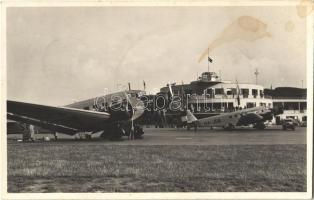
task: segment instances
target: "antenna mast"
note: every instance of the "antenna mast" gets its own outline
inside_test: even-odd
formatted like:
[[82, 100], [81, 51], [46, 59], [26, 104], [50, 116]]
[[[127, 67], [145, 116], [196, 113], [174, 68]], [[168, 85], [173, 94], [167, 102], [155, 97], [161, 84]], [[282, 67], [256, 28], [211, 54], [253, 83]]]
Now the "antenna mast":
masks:
[[255, 75], [256, 83], [256, 85], [258, 81], [258, 77], [259, 73], [257, 68], [254, 73]]

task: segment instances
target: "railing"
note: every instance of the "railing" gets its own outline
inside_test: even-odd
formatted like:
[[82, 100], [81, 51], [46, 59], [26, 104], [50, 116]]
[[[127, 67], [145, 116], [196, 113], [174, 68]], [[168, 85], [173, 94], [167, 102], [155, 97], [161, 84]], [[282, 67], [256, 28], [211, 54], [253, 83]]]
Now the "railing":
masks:
[[[211, 100], [228, 99], [237, 99], [237, 95], [215, 95], [214, 97], [208, 96], [200, 96], [202, 95], [195, 96], [191, 95], [189, 99], [192, 100]], [[264, 95], [263, 97], [259, 96], [259, 95], [255, 97], [252, 95], [239, 95], [240, 99], [272, 99], [271, 96]]]
[[[302, 99], [306, 100], [308, 98], [304, 97], [289, 97], [285, 96], [281, 97], [273, 97], [269, 95], [265, 95], [261, 96], [257, 95], [258, 96], [248, 95], [240, 95], [238, 96], [242, 99]], [[200, 96], [202, 95], [195, 96], [191, 95], [190, 98], [191, 99], [196, 99], [200, 100], [209, 99], [237, 99], [237, 95], [215, 95], [214, 97], [204, 96]]]
[[290, 97], [284, 96], [282, 97], [272, 97], [272, 99], [307, 99], [307, 97], [302, 96], [304, 97]]
[[272, 96], [268, 95], [263, 95], [265, 99], [272, 99]]
[[297, 109], [293, 110], [289, 109], [290, 110], [286, 109], [284, 110], [284, 114], [288, 115], [289, 114], [302, 114], [306, 113], [306, 109], [299, 110]]

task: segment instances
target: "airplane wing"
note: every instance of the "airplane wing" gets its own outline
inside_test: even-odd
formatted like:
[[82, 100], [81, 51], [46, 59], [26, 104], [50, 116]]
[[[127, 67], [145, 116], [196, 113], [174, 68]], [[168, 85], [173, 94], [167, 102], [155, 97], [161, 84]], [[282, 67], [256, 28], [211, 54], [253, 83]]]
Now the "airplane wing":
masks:
[[65, 107], [57, 107], [26, 103], [22, 102], [11, 101], [7, 101], [7, 115], [8, 119], [10, 119], [21, 122], [33, 124], [41, 127], [49, 129], [54, 131], [61, 132], [73, 135], [79, 131], [83, 131], [94, 132], [98, 131], [103, 130], [106, 125], [112, 121], [110, 113], [102, 112], [85, 110]]

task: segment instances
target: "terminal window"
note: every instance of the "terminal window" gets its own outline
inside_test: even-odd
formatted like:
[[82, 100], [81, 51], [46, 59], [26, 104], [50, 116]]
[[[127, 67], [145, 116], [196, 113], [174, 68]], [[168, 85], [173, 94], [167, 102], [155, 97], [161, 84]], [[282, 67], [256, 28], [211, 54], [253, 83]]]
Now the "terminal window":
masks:
[[228, 90], [226, 92], [227, 95], [234, 95], [238, 92], [236, 92], [236, 88], [228, 88]]
[[248, 98], [249, 93], [249, 89], [241, 89], [241, 93], [243, 96], [243, 98]]
[[246, 106], [247, 108], [251, 108], [256, 107], [256, 103], [254, 102], [247, 102]]
[[205, 93], [208, 94], [212, 94], [214, 92], [213, 89], [209, 88], [205, 90]]
[[263, 90], [260, 90], [260, 97], [263, 97], [264, 95]]
[[256, 98], [258, 94], [258, 90], [256, 89], [252, 89], [252, 94], [254, 98]]
[[220, 95], [221, 95], [225, 92], [223, 92], [223, 88], [216, 88], [215, 90], [215, 94]]

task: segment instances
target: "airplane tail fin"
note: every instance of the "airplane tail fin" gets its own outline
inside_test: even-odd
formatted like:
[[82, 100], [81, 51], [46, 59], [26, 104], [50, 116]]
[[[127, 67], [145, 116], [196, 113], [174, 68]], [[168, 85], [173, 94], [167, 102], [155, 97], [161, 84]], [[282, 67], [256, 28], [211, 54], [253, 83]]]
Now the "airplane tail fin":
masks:
[[197, 121], [197, 119], [190, 110], [188, 110], [186, 111], [187, 123], [192, 123]]

